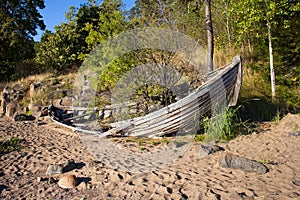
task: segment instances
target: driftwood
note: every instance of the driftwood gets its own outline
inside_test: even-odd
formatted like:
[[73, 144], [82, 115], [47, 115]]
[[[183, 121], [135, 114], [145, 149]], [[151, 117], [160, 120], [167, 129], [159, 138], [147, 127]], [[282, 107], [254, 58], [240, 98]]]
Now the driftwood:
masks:
[[[105, 132], [100, 130], [95, 131], [82, 128], [82, 122], [78, 127], [78, 119], [87, 115], [86, 109], [79, 109], [73, 108], [74, 113], [69, 116], [67, 109], [60, 109], [53, 106], [49, 107], [49, 114], [54, 121], [75, 131], [81, 131], [89, 133], [94, 133], [104, 137], [107, 136], [131, 136], [154, 137], [171, 134], [177, 132], [188, 133], [197, 129], [197, 124], [194, 123], [199, 120], [200, 117], [211, 115], [214, 104], [213, 101], [218, 103], [218, 99], [223, 99], [226, 101], [220, 103], [226, 106], [232, 106], [236, 105], [239, 94], [242, 79], [241, 62], [240, 56], [236, 56], [230, 65], [207, 74], [207, 81], [193, 92], [187, 96], [181, 99], [176, 102], [144, 116], [109, 124], [112, 128]], [[119, 106], [111, 105], [103, 109], [114, 109]], [[94, 115], [98, 110], [94, 109], [95, 112], [89, 112]], [[79, 114], [79, 110], [84, 110]]]

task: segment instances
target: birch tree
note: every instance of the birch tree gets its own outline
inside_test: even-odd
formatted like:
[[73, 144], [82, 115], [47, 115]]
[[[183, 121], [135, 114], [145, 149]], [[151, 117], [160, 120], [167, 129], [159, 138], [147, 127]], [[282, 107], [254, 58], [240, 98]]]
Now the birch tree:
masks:
[[275, 76], [274, 63], [272, 42], [273, 40], [272, 35], [273, 29], [273, 25], [277, 22], [273, 19], [278, 15], [281, 15], [294, 1], [286, 1], [282, 0], [278, 1], [268, 0], [254, 0], [244, 1], [240, 0], [235, 2], [232, 7], [231, 13], [236, 16], [236, 20], [237, 32], [239, 36], [238, 38], [240, 42], [245, 43], [246, 40], [248, 44], [250, 52], [251, 54], [251, 40], [258, 38], [263, 39], [266, 37], [268, 41], [269, 51], [269, 65], [270, 71], [271, 89], [272, 97], [275, 97], [276, 92], [275, 81]]

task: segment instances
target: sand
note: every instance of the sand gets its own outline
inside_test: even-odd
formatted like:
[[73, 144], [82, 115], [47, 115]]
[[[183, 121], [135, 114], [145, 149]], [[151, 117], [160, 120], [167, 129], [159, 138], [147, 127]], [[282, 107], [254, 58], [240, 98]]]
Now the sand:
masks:
[[[193, 142], [185, 149], [184, 154], [178, 153], [169, 155], [174, 158], [157, 168], [151, 168], [151, 163], [143, 159], [136, 167], [130, 164], [126, 167], [126, 145], [122, 145], [119, 141], [110, 141], [120, 150], [110, 154], [107, 148], [101, 153], [94, 148], [100, 148], [103, 143], [94, 137], [73, 132], [52, 123], [48, 119], [46, 124], [38, 126], [35, 122], [14, 122], [6, 117], [0, 117], [0, 133], [1, 139], [17, 135], [24, 140], [22, 150], [0, 155], [0, 199], [143, 199], [272, 199], [300, 199], [300, 137], [294, 129], [281, 123], [277, 124], [273, 123], [264, 124], [261, 131], [247, 136], [240, 136], [227, 143], [219, 143], [225, 150], [200, 158], [200, 143]], [[67, 174], [74, 174], [79, 179], [76, 187], [72, 189], [62, 189], [56, 183], [48, 184], [45, 175], [48, 165], [56, 163], [63, 163], [72, 159], [81, 166], [64, 174], [52, 176], [56, 181]], [[259, 161], [265, 164], [269, 169], [268, 173], [261, 175], [236, 169], [223, 168], [219, 165], [219, 161], [226, 153], [230, 153]], [[147, 146], [142, 150], [134, 143], [129, 145], [136, 151], [131, 154], [147, 158], [147, 153], [150, 153]], [[158, 151], [166, 145], [163, 143], [152, 148]], [[42, 177], [42, 181], [38, 181], [38, 177]], [[119, 159], [118, 164], [112, 163]]]

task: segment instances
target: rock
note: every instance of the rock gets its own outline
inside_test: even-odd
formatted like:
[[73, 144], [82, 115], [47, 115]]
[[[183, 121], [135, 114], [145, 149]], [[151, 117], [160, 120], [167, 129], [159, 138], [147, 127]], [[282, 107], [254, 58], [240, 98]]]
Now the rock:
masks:
[[87, 183], [83, 182], [81, 182], [78, 186], [77, 188], [80, 190], [86, 190], [87, 188]]
[[67, 175], [63, 177], [58, 181], [59, 188], [60, 187], [65, 189], [72, 188], [76, 187], [76, 181], [77, 183], [76, 176], [74, 175]]
[[40, 116], [39, 117], [49, 116], [48, 115], [48, 107], [43, 107], [40, 112]]
[[12, 103], [8, 103], [6, 107], [5, 115], [9, 117], [13, 118], [17, 109], [17, 105], [18, 104], [14, 103], [10, 102]]
[[211, 144], [201, 144], [200, 157], [200, 158], [204, 158], [206, 156], [210, 154], [212, 154], [218, 151], [222, 151], [226, 150], [224, 148], [217, 145]]
[[42, 116], [41, 115], [41, 111], [42, 107], [38, 105], [34, 104], [29, 104], [29, 106], [28, 106], [31, 111], [33, 116], [38, 117]]
[[33, 103], [34, 103], [35, 97], [35, 96], [40, 88], [41, 87], [41, 83], [39, 82], [35, 82], [37, 83], [32, 83], [30, 86], [29, 92], [30, 98], [30, 102]]
[[254, 172], [258, 174], [264, 174], [268, 172], [268, 168], [264, 165], [254, 160], [251, 160], [244, 157], [238, 156], [231, 154], [226, 154], [225, 157], [221, 158], [219, 161], [220, 165], [223, 167], [227, 168], [240, 169], [249, 172]]
[[60, 105], [63, 106], [72, 106], [72, 97], [68, 96], [66, 96], [62, 98], [60, 102]]
[[292, 132], [300, 132], [300, 115], [292, 114], [288, 113], [285, 117], [280, 120], [279, 125], [280, 128], [288, 130]]
[[6, 107], [5, 102], [4, 104], [2, 100], [0, 100], [0, 115], [4, 116]]
[[104, 114], [103, 118], [106, 119], [111, 117], [112, 113], [112, 111], [110, 110], [104, 110]]
[[62, 164], [50, 164], [47, 169], [46, 174], [48, 176], [50, 176], [54, 174], [61, 174], [63, 173], [63, 169], [64, 165]]
[[37, 120], [36, 123], [37, 126], [39, 126], [47, 124], [46, 122], [41, 120]]
[[41, 182], [42, 181], [42, 177], [37, 177], [37, 182]]
[[300, 137], [300, 132], [290, 132], [288, 135], [288, 137]]
[[35, 117], [31, 115], [21, 114], [15, 114], [14, 117], [14, 121], [31, 121], [35, 120]]
[[211, 154], [212, 154], [218, 151], [222, 151], [226, 150], [224, 148], [217, 145], [211, 144], [201, 144], [202, 150], [208, 154], [208, 155]]

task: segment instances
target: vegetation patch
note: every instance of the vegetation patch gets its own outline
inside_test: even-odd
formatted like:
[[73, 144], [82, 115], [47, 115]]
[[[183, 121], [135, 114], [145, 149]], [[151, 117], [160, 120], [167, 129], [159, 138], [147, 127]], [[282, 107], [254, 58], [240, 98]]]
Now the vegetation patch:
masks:
[[20, 139], [18, 136], [15, 136], [7, 140], [1, 141], [0, 142], [0, 154], [1, 154], [9, 153], [13, 151], [18, 151], [22, 149], [21, 143], [23, 140], [24, 139]]

